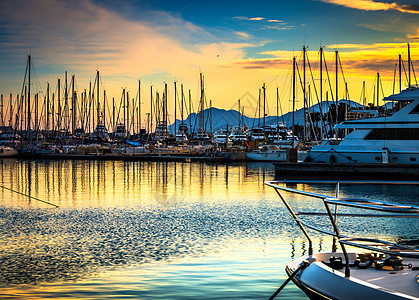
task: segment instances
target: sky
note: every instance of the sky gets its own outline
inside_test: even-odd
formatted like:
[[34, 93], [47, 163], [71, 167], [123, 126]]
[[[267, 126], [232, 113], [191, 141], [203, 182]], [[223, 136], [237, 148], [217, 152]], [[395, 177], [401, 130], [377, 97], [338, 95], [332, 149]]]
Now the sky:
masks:
[[[414, 66], [419, 56], [419, 4], [417, 0], [384, 1], [374, 0], [350, 0], [238, 1], [224, 1], [160, 0], [150, 1], [118, 0], [75, 0], [71, 1], [53, 0], [1, 0], [0, 5], [0, 92], [6, 98], [21, 92], [28, 53], [32, 58], [34, 68], [33, 91], [45, 94], [48, 81], [52, 92], [57, 92], [57, 78], [63, 83], [65, 71], [75, 76], [77, 92], [89, 89], [89, 82], [94, 82], [96, 71], [100, 72], [102, 88], [106, 90], [107, 99], [115, 98], [118, 102], [123, 88], [130, 92], [130, 98], [138, 93], [138, 80], [141, 80], [141, 101], [145, 111], [149, 105], [151, 84], [155, 91], [162, 92], [167, 82], [169, 91], [169, 102], [174, 96], [174, 82], [184, 86], [185, 95], [190, 89], [194, 108], [198, 108], [200, 73], [204, 75], [206, 100], [216, 107], [226, 109], [237, 109], [239, 98], [245, 114], [251, 117], [255, 115], [259, 90], [265, 82], [269, 114], [275, 114], [278, 108], [284, 113], [291, 109], [292, 58], [296, 56], [300, 81], [303, 75], [302, 50], [305, 44], [310, 68], [306, 67], [306, 81], [310, 88], [310, 99], [315, 103], [319, 97], [319, 49], [323, 46], [330, 83], [324, 74], [322, 99], [335, 97], [335, 50], [340, 52], [338, 99], [346, 97], [344, 87], [347, 83], [349, 99], [360, 102], [364, 80], [367, 102], [372, 102], [378, 72], [382, 80], [380, 94], [392, 95], [395, 66], [400, 53], [407, 69], [407, 43], [411, 44], [411, 55]], [[302, 106], [301, 85], [297, 84], [297, 107]], [[276, 105], [277, 89], [280, 106]], [[403, 75], [403, 88], [407, 83]], [[173, 111], [173, 104], [169, 104], [169, 110]]]

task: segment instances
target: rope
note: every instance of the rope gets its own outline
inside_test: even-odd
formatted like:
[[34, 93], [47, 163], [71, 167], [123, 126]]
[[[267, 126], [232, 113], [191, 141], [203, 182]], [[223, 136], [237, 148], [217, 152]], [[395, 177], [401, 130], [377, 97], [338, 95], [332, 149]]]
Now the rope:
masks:
[[297, 275], [300, 270], [304, 270], [308, 265], [309, 267], [309, 262], [306, 260], [304, 260], [299, 266], [287, 279], [278, 289], [269, 299], [269, 300], [273, 300], [279, 293], [288, 283], [291, 279]]
[[351, 162], [352, 161], [356, 161], [351, 159], [350, 159], [337, 151], [333, 148], [331, 148], [331, 149], [325, 152], [324, 152], [313, 158], [312, 158], [313, 160], [318, 158], [319, 157], [324, 155], [328, 153], [335, 153], [343, 157], [349, 161]]
[[25, 194], [11, 189], [3, 186], [0, 186], [0, 188], [2, 188], [10, 191], [27, 197], [34, 200], [45, 203], [46, 204], [53, 206], [57, 208], [59, 207], [58, 205], [42, 200]]

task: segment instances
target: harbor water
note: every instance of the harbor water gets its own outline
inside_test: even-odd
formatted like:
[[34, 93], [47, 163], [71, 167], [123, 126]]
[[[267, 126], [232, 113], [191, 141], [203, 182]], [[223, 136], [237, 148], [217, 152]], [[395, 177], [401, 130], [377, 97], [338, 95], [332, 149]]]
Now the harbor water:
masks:
[[[284, 268], [287, 263], [307, 252], [308, 245], [273, 189], [263, 184], [267, 180], [274, 180], [274, 166], [270, 163], [208, 164], [204, 163], [99, 161], [82, 160], [32, 160], [2, 159], [0, 163], [1, 180], [0, 205], [0, 299], [256, 299], [268, 299], [287, 277]], [[393, 221], [386, 219], [355, 220], [342, 218], [339, 223], [348, 233], [371, 237], [378, 237], [415, 246], [419, 244], [418, 223], [413, 219], [400, 219]], [[340, 194], [349, 197], [360, 197], [407, 204], [419, 205], [419, 188], [414, 186], [341, 186]], [[296, 210], [321, 209], [321, 204], [301, 196], [286, 194]], [[306, 295], [291, 283], [281, 293], [281, 299], [306, 299]], [[312, 233], [315, 251], [323, 251], [331, 248], [331, 239]], [[295, 187], [332, 195], [336, 192], [333, 185], [299, 185]], [[321, 218], [313, 216], [313, 222], [322, 222]]]

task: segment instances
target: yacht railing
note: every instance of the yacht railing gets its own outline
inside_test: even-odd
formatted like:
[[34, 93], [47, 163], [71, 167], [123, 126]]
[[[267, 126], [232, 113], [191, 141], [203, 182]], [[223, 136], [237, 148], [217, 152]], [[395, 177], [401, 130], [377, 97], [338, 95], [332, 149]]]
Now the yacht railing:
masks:
[[[353, 181], [311, 180], [283, 180], [281, 181], [268, 181], [264, 184], [274, 188], [276, 192], [308, 240], [309, 246], [309, 255], [313, 254], [312, 240], [307, 230], [308, 228], [321, 233], [333, 236], [332, 253], [337, 251], [336, 240], [340, 245], [346, 261], [346, 269], [345, 273], [349, 276], [349, 260], [345, 245], [361, 248], [386, 254], [412, 258], [419, 258], [419, 249], [399, 244], [373, 238], [368, 238], [352, 237], [341, 234], [337, 224], [337, 218], [342, 216], [346, 217], [397, 218], [419, 218], [419, 206], [404, 205], [367, 199], [351, 198], [338, 197], [341, 184], [355, 184], [359, 185], [368, 184], [405, 185], [419, 185], [419, 181]], [[295, 212], [284, 197], [284, 192], [298, 194], [314, 198], [319, 199], [323, 202], [326, 212]], [[289, 184], [336, 184], [335, 196], [325, 195], [293, 188], [285, 186]], [[299, 216], [328, 216], [332, 225], [333, 231], [326, 230], [317, 226], [315, 226], [304, 220]], [[365, 213], [338, 213], [338, 206], [357, 208], [368, 211]], [[376, 213], [367, 213], [373, 211]], [[334, 212], [331, 211], [333, 206]]]

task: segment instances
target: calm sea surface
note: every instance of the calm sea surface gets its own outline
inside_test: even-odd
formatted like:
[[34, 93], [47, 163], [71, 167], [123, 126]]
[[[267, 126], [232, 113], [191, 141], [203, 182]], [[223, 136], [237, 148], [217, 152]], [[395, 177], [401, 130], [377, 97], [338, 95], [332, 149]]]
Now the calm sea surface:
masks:
[[[264, 181], [274, 179], [274, 170], [271, 163], [217, 165], [211, 164], [102, 161], [55, 161], [43, 160], [33, 161], [6, 159], [0, 161], [1, 182], [0, 197], [0, 299], [37, 299], [41, 298], [92, 299], [268, 299], [286, 278], [284, 267], [290, 261], [307, 252], [307, 245], [273, 189], [264, 185]], [[419, 224], [414, 220], [350, 220], [343, 218], [338, 221], [346, 233], [378, 237], [418, 246]], [[341, 195], [363, 197], [419, 205], [419, 188], [412, 186], [341, 186]], [[320, 210], [323, 206], [304, 197], [287, 194], [287, 198], [296, 210]], [[307, 299], [291, 282], [281, 293], [282, 297], [290, 299]], [[312, 233], [315, 251], [330, 249], [331, 240]], [[296, 187], [333, 195], [334, 185], [299, 185]], [[8, 189], [60, 206], [58, 208], [13, 192]], [[312, 221], [319, 224], [325, 219], [313, 217]]]

